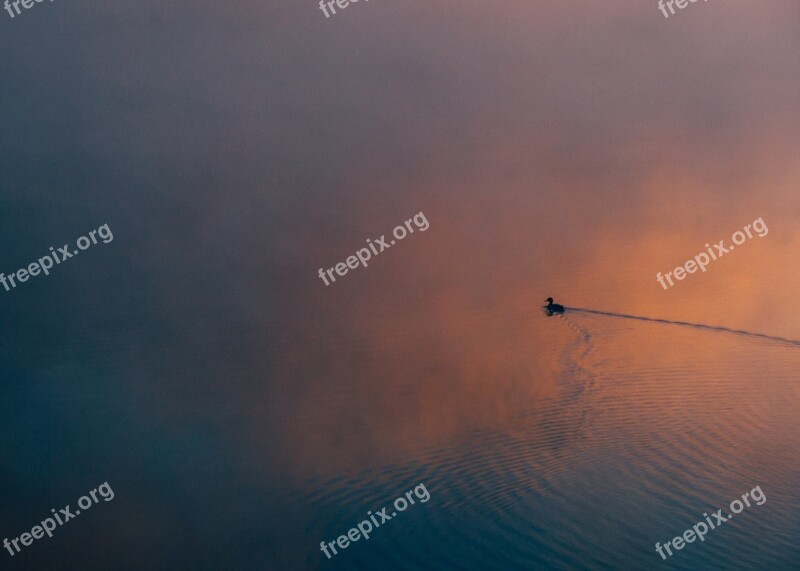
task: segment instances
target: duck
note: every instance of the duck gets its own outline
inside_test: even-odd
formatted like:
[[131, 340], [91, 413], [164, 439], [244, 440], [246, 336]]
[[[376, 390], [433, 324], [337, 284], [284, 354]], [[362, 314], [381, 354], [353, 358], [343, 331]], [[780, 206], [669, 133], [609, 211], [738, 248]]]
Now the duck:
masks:
[[565, 307], [559, 304], [554, 304], [553, 301], [554, 301], [552, 297], [548, 297], [545, 301], [549, 304], [544, 308], [548, 315], [551, 316], [554, 314], [563, 314], [565, 311]]

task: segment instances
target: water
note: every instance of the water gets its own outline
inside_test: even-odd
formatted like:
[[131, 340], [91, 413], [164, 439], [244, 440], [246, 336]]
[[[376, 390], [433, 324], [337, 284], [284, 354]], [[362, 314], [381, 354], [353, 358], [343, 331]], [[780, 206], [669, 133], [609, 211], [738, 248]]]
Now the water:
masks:
[[[106, 480], [116, 495], [13, 558], [2, 551], [2, 566], [36, 569], [582, 569], [797, 569], [798, 565], [798, 387], [800, 202], [799, 5], [795, 0], [702, 2], [666, 21], [653, 3], [622, 0], [490, 3], [371, 0], [326, 19], [314, 2], [51, 2], [3, 23], [0, 224], [0, 270], [7, 275], [101, 224], [110, 224], [113, 239], [0, 296], [0, 538], [17, 536]], [[758, 484], [769, 499], [662, 562], [654, 548]], [[318, 549], [420, 482], [432, 495], [330, 560]], [[422, 211], [430, 225], [328, 286], [316, 276]], [[665, 291], [655, 279], [758, 218], [770, 229]], [[579, 310], [548, 319], [539, 308], [547, 296]]]
[[796, 485], [800, 463], [795, 451], [800, 441], [796, 418], [798, 349], [776, 340], [670, 324], [614, 319], [607, 315], [568, 311], [564, 318], [551, 317], [546, 324], [565, 345], [558, 381], [562, 391], [530, 414], [518, 416], [501, 428], [478, 431], [457, 443], [427, 451], [415, 464], [389, 467], [348, 480], [312, 481], [305, 485], [315, 493], [304, 499], [321, 520], [309, 535], [331, 541], [361, 520], [367, 509], [388, 504], [405, 487], [423, 481], [431, 494], [430, 502], [411, 508], [366, 541], [357, 542], [330, 561], [321, 561], [319, 552], [310, 554], [305, 563], [309, 568], [466, 569], [649, 569], [662, 565], [653, 545], [669, 541], [720, 507], [728, 514], [728, 503], [760, 485], [768, 501], [751, 507], [707, 535], [705, 541], [688, 544], [668, 560], [670, 568], [787, 569], [798, 566], [796, 518], [800, 497]]

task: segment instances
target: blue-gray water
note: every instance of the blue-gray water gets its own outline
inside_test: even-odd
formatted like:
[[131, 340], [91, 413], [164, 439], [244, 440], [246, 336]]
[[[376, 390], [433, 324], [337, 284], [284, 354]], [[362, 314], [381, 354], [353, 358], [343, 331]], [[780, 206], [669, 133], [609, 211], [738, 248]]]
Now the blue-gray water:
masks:
[[[800, 126], [800, 5], [794, 0], [698, 2], [667, 20], [653, 4], [625, 0], [498, 3], [360, 1], [328, 20], [312, 2], [58, 2], [40, 2], [13, 20], [0, 10], [0, 271], [7, 275], [106, 223], [115, 237], [0, 296], [0, 538], [15, 538], [106, 480], [116, 494], [13, 557], [0, 549], [0, 567], [16, 569], [505, 569], [798, 568], [798, 352], [800, 298], [797, 294]], [[758, 484], [769, 499], [662, 563], [654, 548]], [[770, 230], [665, 292], [655, 278], [761, 216]], [[319, 548], [420, 482], [432, 495], [329, 561]], [[431, 224], [328, 287], [316, 276], [420, 212]], [[545, 297], [597, 312], [546, 318], [538, 308]]]
[[554, 336], [567, 342], [559, 381], [563, 391], [529, 415], [522, 415], [500, 430], [480, 430], [457, 444], [426, 451], [421, 461], [346, 480], [312, 480], [297, 497], [316, 515], [310, 535], [330, 542], [367, 516], [365, 511], [388, 504], [407, 487], [423, 481], [432, 496], [426, 504], [417, 504], [381, 528], [369, 541], [354, 543], [328, 563], [320, 552], [308, 554], [307, 567], [347, 569], [654, 569], [663, 566], [654, 544], [668, 542], [721, 507], [729, 515], [728, 503], [759, 485], [768, 499], [760, 506], [754, 505], [707, 534], [705, 541], [688, 544], [663, 564], [675, 569], [792, 569], [799, 564], [797, 518], [800, 496], [796, 486], [800, 462], [795, 452], [800, 441], [796, 417], [800, 355], [795, 348], [775, 342], [677, 326], [615, 320], [611, 317], [567, 312], [565, 318], [550, 317]]

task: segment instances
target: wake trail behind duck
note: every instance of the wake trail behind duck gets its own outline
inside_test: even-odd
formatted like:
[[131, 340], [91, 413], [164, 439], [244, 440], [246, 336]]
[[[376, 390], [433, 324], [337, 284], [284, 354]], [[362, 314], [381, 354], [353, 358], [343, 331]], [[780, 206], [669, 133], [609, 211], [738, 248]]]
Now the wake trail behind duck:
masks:
[[589, 313], [599, 315], [628, 319], [680, 326], [726, 333], [756, 338], [774, 342], [789, 346], [800, 347], [800, 340], [795, 340], [778, 336], [768, 335], [761, 333], [729, 328], [721, 326], [715, 326], [688, 322], [638, 316], [581, 308], [564, 307], [567, 311], [574, 312]]
[[579, 335], [577, 343], [570, 352], [576, 356], [572, 360], [572, 367], [567, 367], [573, 371], [567, 376], [573, 380], [581, 379], [584, 383], [569, 383], [574, 392], [570, 394], [570, 398], [576, 399], [586, 390], [592, 388], [594, 377], [590, 370], [586, 365], [587, 358], [592, 348], [592, 337], [589, 331], [581, 325], [574, 322], [563, 314], [558, 314], [559, 319]]

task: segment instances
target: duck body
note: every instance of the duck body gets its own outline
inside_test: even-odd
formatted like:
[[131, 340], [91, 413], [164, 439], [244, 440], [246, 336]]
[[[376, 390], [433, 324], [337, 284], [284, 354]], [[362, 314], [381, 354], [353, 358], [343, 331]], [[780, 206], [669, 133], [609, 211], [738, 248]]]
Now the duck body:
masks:
[[545, 300], [548, 304], [544, 308], [549, 317], [555, 314], [562, 314], [566, 311], [563, 305], [553, 303], [553, 299], [554, 298], [550, 297]]

